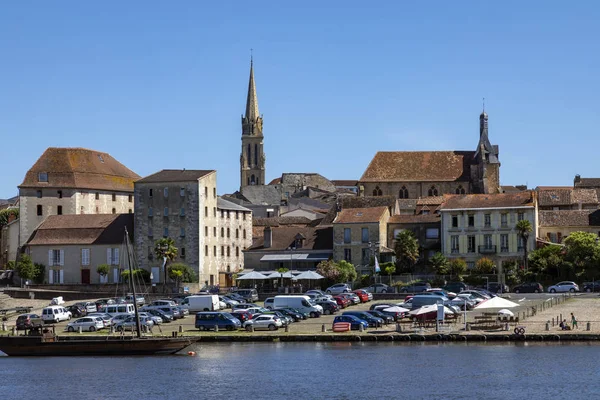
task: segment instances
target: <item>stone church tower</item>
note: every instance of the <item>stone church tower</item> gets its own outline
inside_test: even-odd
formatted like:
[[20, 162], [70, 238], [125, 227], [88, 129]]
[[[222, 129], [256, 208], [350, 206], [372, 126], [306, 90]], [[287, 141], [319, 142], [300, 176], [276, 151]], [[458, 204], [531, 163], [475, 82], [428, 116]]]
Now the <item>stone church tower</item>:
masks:
[[265, 185], [265, 156], [263, 150], [263, 119], [259, 112], [253, 69], [253, 62], [251, 58], [251, 64], [248, 91], [245, 114], [242, 118], [242, 146], [240, 160], [240, 191], [244, 186], [255, 185]]
[[471, 174], [475, 193], [493, 194], [497, 193], [501, 193], [499, 171], [500, 167], [499, 154], [499, 149], [497, 145], [492, 145], [489, 139], [488, 132], [488, 115], [484, 109], [480, 116], [480, 137], [477, 149], [474, 156], [475, 163], [472, 167]]

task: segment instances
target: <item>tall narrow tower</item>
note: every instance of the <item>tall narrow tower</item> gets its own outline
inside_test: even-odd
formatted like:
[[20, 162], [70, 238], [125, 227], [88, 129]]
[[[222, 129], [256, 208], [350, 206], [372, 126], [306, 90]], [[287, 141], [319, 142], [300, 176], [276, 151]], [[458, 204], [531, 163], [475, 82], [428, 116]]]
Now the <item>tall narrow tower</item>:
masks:
[[240, 174], [241, 178], [240, 185], [240, 189], [246, 186], [253, 185], [265, 185], [265, 156], [263, 150], [263, 119], [259, 112], [253, 69], [253, 61], [251, 57], [251, 64], [246, 107], [245, 114], [242, 118], [242, 146], [240, 160]]

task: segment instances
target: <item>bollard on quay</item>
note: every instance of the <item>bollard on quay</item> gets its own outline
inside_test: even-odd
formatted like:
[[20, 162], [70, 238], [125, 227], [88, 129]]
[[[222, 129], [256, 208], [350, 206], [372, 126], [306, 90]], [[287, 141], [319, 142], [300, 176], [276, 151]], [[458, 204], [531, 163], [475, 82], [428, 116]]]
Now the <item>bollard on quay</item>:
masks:
[[6, 331], [6, 323], [3, 322], [2, 325], [2, 331]]
[[[216, 331], [214, 332], [219, 332], [219, 329], [218, 324], [216, 324], [214, 330]], [[180, 332], [182, 332], [182, 326], [180, 326]]]
[[16, 327], [14, 325], [11, 329], [11, 335], [13, 336], [15, 335], [15, 331]]
[[589, 320], [586, 325], [586, 330], [589, 331], [591, 330], [591, 323]]
[[284, 329], [286, 333], [289, 332], [289, 324], [286, 324]]
[[359, 330], [360, 332], [364, 332], [364, 325], [363, 327], [362, 322], [359, 326]]
[[550, 330], [550, 321], [547, 321], [546, 323], [545, 330], [548, 331]]
[[79, 326], [78, 329], [78, 333], [81, 334], [82, 332], [82, 326]]
[[321, 330], [322, 332], [326, 332], [326, 329], [325, 324], [322, 324]]
[[556, 326], [555, 325], [555, 321], [553, 316], [552, 321], [552, 327]]
[[402, 332], [401, 324], [397, 322], [396, 325], [396, 332]]

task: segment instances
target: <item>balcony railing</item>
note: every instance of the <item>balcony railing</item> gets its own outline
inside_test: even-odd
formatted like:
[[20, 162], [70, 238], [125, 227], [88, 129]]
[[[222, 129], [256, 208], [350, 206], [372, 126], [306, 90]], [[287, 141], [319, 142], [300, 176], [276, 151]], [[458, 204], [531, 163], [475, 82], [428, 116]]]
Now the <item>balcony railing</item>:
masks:
[[458, 254], [459, 252], [459, 248], [452, 248], [451, 251], [452, 254]]
[[509, 252], [509, 248], [507, 247], [501, 247], [501, 252]]
[[484, 246], [479, 246], [479, 253], [482, 254], [494, 254], [498, 251], [496, 250], [497, 246], [495, 245], [488, 246], [482, 245]]

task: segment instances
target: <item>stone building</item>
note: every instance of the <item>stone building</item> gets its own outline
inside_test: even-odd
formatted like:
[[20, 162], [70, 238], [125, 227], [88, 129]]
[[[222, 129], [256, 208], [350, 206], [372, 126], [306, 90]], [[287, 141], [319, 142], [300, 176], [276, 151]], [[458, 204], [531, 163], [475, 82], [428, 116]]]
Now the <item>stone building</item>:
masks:
[[436, 212], [431, 214], [409, 215], [393, 215], [389, 218], [387, 232], [388, 232], [387, 245], [391, 249], [395, 249], [395, 239], [400, 232], [404, 230], [410, 230], [418, 241], [420, 252], [417, 264], [427, 264], [430, 258], [437, 252], [441, 252], [441, 236], [440, 232], [441, 222], [441, 216]]
[[35, 229], [50, 215], [89, 214], [111, 214], [132, 213], [134, 209], [133, 182], [140, 177], [107, 153], [81, 148], [48, 148], [29, 170], [19, 188], [20, 222], [19, 245], [26, 243]]
[[599, 200], [596, 190], [591, 188], [554, 187], [537, 187], [536, 190], [538, 197], [538, 204], [539, 210], [591, 210], [598, 209], [599, 205]]
[[561, 210], [551, 211], [541, 210], [538, 212], [539, 222], [539, 230], [538, 237], [542, 240], [560, 244], [570, 233], [578, 231], [592, 233], [600, 236], [600, 210], [596, 209], [584, 209], [582, 210]]
[[394, 196], [401, 199], [413, 199], [430, 196], [440, 196], [444, 194], [462, 194], [481, 193], [492, 194], [501, 192], [499, 175], [500, 163], [498, 158], [499, 150], [497, 145], [492, 145], [488, 136], [488, 114], [483, 111], [480, 117], [480, 136], [476, 151], [410, 151], [378, 152], [372, 160], [359, 181], [359, 195], [364, 196]]
[[518, 221], [525, 219], [530, 221], [533, 230], [527, 244], [529, 252], [535, 249], [535, 238], [538, 231], [537, 208], [535, 192], [531, 191], [500, 194], [454, 195], [446, 195], [440, 210], [441, 214], [442, 247], [444, 255], [448, 258], [461, 258], [465, 260], [469, 268], [473, 268], [478, 259], [486, 257], [494, 261], [498, 269], [498, 273], [502, 275], [502, 265], [505, 261], [522, 260], [524, 244], [515, 227]]
[[371, 258], [376, 256], [380, 262], [392, 261], [395, 252], [387, 247], [388, 239], [387, 224], [391, 214], [387, 206], [366, 208], [347, 208], [340, 211], [333, 222], [333, 255], [335, 261], [345, 260], [354, 265], [359, 273], [367, 273], [372, 272], [370, 265]]
[[250, 77], [249, 81], [245, 115], [242, 116], [242, 146], [240, 158], [240, 191], [246, 186], [255, 185], [265, 185], [265, 166], [266, 158], [263, 149], [263, 119], [259, 112], [259, 110], [253, 68], [253, 63], [251, 59]]
[[151, 271], [154, 283], [164, 283], [163, 260], [156, 259], [154, 252], [155, 241], [168, 237], [173, 239], [178, 250], [178, 257], [174, 262], [184, 263], [192, 267], [197, 274], [200, 284], [216, 285], [222, 280], [220, 274], [231, 273], [239, 268], [243, 268], [243, 258], [240, 251], [251, 243], [251, 230], [252, 218], [251, 211], [221, 199], [217, 195], [217, 178], [215, 170], [163, 170], [135, 182], [136, 207], [135, 212], [135, 241], [136, 253], [141, 265]]
[[[93, 214], [76, 215], [54, 215], [47, 217], [44, 221], [34, 232], [30, 239], [25, 245], [25, 250], [31, 257], [33, 262], [46, 265], [46, 276], [45, 283], [52, 284], [84, 284], [117, 283], [121, 282], [121, 272], [129, 267], [124, 253], [125, 233], [126, 228], [130, 235], [133, 233], [133, 214]], [[95, 271], [100, 264], [106, 264], [110, 266], [109, 275], [102, 277]]]

